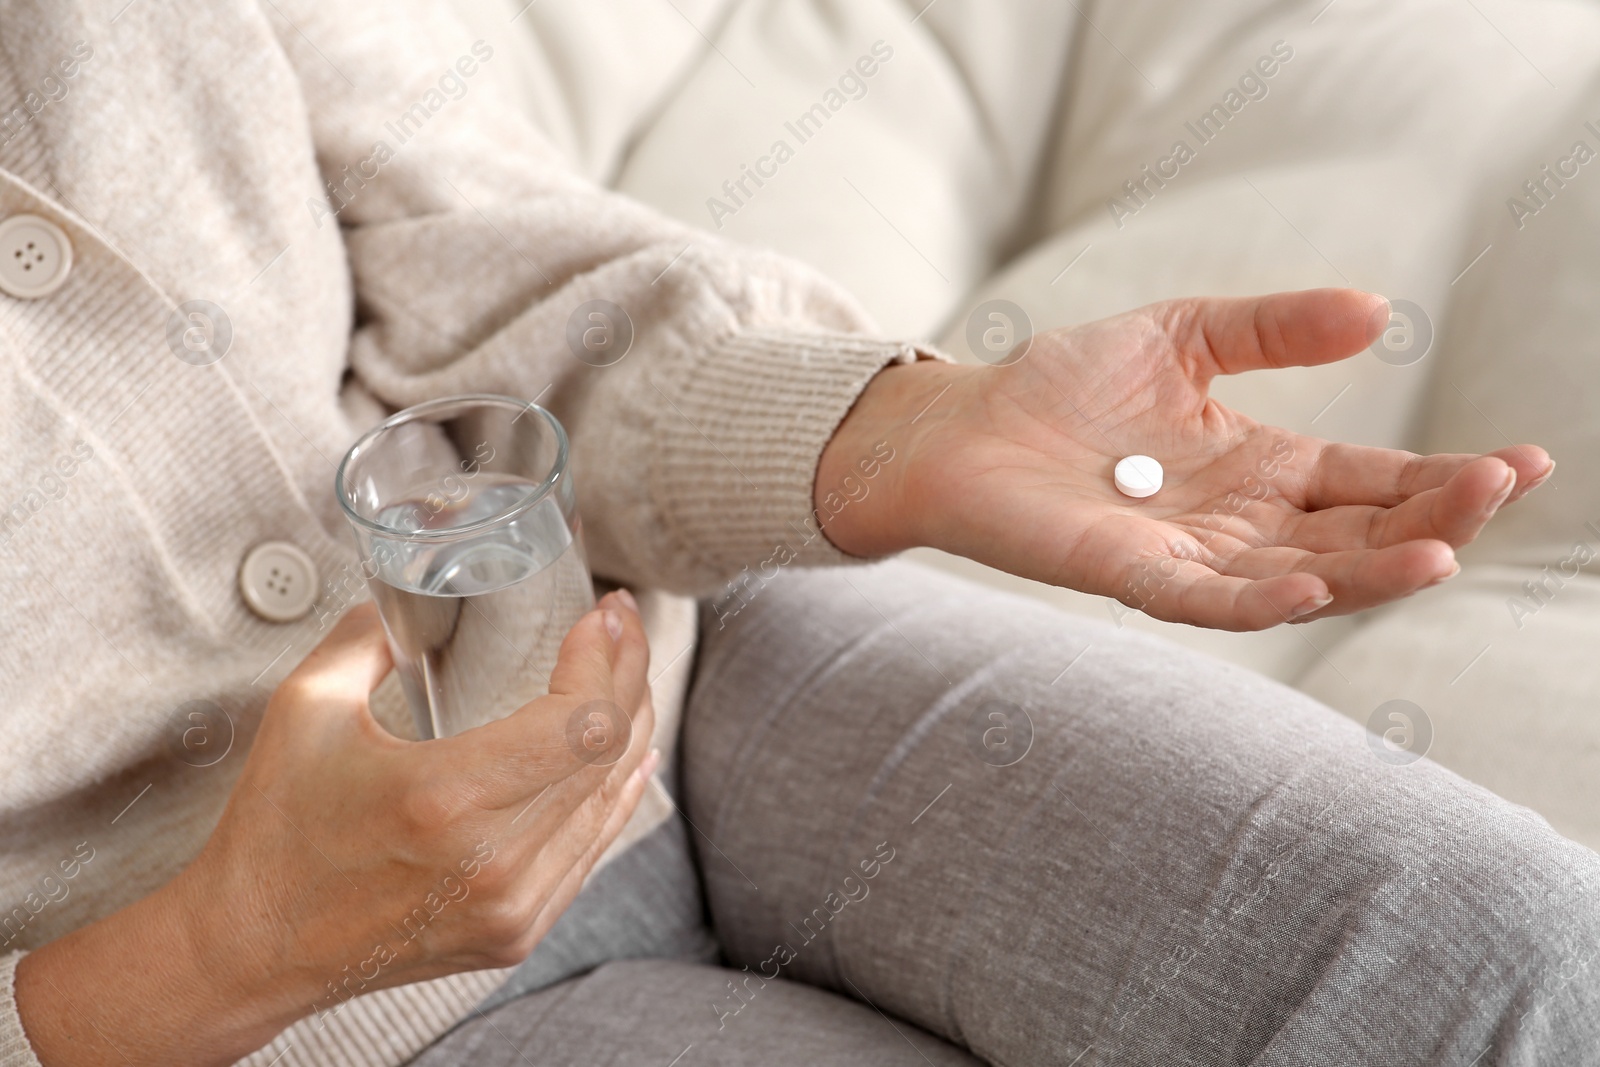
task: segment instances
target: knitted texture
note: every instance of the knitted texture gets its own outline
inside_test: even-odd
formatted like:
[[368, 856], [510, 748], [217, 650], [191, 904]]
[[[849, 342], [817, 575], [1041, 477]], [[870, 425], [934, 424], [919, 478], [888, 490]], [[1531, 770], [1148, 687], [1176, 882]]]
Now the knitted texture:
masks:
[[12, 953], [0, 958], [0, 1001], [10, 1006], [8, 1010], [0, 1011], [0, 1062], [10, 1067], [41, 1067], [14, 1009], [14, 989], [15, 969], [23, 954]]
[[[0, 297], [0, 597], [8, 607], [0, 621], [0, 856], [0, 951], [31, 950], [158, 889], [198, 852], [218, 818], [272, 689], [360, 593], [358, 564], [331, 492], [332, 467], [357, 434], [384, 412], [437, 396], [482, 390], [539, 399], [567, 424], [591, 560], [598, 574], [674, 595], [712, 593], [809, 522], [817, 457], [859, 392], [882, 366], [915, 357], [906, 343], [873, 338], [869, 320], [834, 284], [790, 261], [724, 244], [578, 179], [535, 130], [471, 77], [495, 56], [425, 4], [275, 0], [254, 10], [193, 0], [120, 7], [62, 1], [7, 6], [0, 43], [0, 102], [46, 101], [0, 133], [0, 215], [40, 214], [66, 231], [75, 259], [65, 286], [41, 300]], [[399, 1064], [472, 1009], [504, 974], [484, 971], [362, 996], [320, 1024], [305, 1019], [246, 1063]], [[323, 598], [305, 620], [283, 626], [253, 616], [237, 593], [239, 561], [254, 544], [293, 541], [315, 561]], [[657, 671], [658, 715], [675, 724], [693, 636], [689, 602], [663, 595], [647, 620]], [[173, 752], [195, 700], [224, 712], [232, 747], [217, 763], [197, 768]], [[0, 1000], [0, 1065], [35, 1065], [8, 989], [16, 957], [6, 956]], [[620, 311], [632, 344], [596, 354], [584, 345], [594, 301]], [[41, 897], [41, 886], [80, 845], [94, 857]], [[799, 564], [845, 562], [823, 536], [798, 551]], [[182, 336], [203, 319], [214, 343], [205, 359], [184, 348]], [[665, 816], [665, 800], [643, 805], [622, 846]], [[47, 71], [66, 92], [39, 93]]]

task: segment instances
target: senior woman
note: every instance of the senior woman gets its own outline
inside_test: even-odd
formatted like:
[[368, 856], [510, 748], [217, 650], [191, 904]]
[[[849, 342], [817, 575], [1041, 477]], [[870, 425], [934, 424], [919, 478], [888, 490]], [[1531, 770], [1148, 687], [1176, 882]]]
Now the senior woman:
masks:
[[[421, 5], [135, 3], [15, 3], [0, 18], [7, 117], [0, 166], [5, 519], [1, 1064], [892, 1063], [1586, 1063], [1596, 1056], [1600, 862], [1534, 818], [1424, 761], [1401, 774], [1371, 758], [1360, 729], [1303, 697], [1231, 667], [896, 563], [816, 570], [926, 544], [1201, 626], [1254, 629], [1365, 609], [1451, 578], [1454, 549], [1551, 472], [1541, 449], [1427, 457], [1331, 444], [1257, 424], [1206, 398], [1214, 375], [1336, 360], [1364, 349], [1388, 314], [1381, 297], [1346, 290], [1168, 303], [1045, 337], [1005, 367], [959, 367], [918, 344], [882, 337], [841, 290], [790, 261], [716, 241], [578, 179], [528, 126], [469, 88], [490, 47], [446, 48], [457, 32]], [[470, 390], [540, 398], [569, 425], [594, 569], [639, 593], [613, 592], [567, 636], [547, 697], [459, 737], [418, 743], [372, 699], [392, 666], [371, 606], [348, 606], [358, 570], [330, 492], [331, 461], [383, 411]], [[633, 742], [612, 768], [580, 763], [560, 740], [568, 710], [594, 698], [637, 709]], [[628, 309], [636, 337], [621, 361], [575, 359], [566, 337], [573, 310], [596, 299]], [[1111, 466], [1136, 452], [1163, 458], [1168, 484], [1148, 501], [1117, 494]], [[198, 724], [233, 740], [204, 759], [173, 758], [174, 736]], [[734, 583], [739, 595], [709, 602], [690, 656], [691, 602]], [[265, 544], [283, 565], [270, 582], [245, 562]], [[660, 679], [694, 664], [687, 698]]]

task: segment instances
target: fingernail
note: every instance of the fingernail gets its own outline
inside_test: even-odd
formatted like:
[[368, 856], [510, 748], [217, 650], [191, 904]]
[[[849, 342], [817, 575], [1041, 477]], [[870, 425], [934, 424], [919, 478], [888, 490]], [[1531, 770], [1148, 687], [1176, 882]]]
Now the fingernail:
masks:
[[1323, 594], [1308, 599], [1296, 607], [1290, 614], [1290, 619], [1299, 618], [1324, 608], [1333, 601], [1334, 597], [1330, 594]]
[[634, 597], [628, 589], [624, 588], [618, 588], [615, 592], [615, 597], [635, 613], [638, 613], [638, 606]]
[[1453, 562], [1451, 570], [1445, 574], [1438, 577], [1426, 584], [1423, 588], [1425, 589], [1434, 587], [1454, 577], [1460, 573], [1461, 568], [1459, 562]]
[[1530, 492], [1545, 483], [1553, 474], [1556, 465], [1553, 461], [1548, 468], [1529, 482], [1523, 490], [1523, 494]]
[[660, 753], [659, 749], [652, 748], [636, 770], [635, 775], [642, 781], [650, 778], [660, 761]]
[[1516, 471], [1509, 468], [1502, 487], [1498, 491], [1485, 508], [1485, 513], [1491, 515], [1503, 505], [1516, 485]]
[[623, 631], [623, 624], [621, 618], [614, 610], [606, 609], [603, 613], [604, 627], [614, 642], [620, 639]]

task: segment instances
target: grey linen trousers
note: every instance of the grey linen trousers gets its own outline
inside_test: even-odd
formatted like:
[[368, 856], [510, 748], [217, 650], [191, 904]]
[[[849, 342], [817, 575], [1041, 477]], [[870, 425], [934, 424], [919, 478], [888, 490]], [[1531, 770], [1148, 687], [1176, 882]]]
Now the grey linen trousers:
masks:
[[[913, 1064], [1210, 1065], [1600, 1065], [1600, 856], [1558, 836], [1540, 819], [1424, 760], [1402, 765], [1382, 758], [1362, 727], [1291, 690], [1222, 662], [897, 561], [868, 568], [780, 574], [732, 618], [708, 613], [685, 725], [681, 787], [684, 816], [598, 875], [505, 991], [419, 1059], [418, 1064], [536, 1065]], [[719, 956], [703, 936], [696, 871]]]

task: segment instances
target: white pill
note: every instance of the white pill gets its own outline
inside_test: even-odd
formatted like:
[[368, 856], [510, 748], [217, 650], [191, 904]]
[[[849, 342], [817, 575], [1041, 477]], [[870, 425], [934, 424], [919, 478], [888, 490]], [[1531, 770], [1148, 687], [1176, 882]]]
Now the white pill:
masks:
[[1127, 497], [1141, 498], [1152, 496], [1163, 486], [1163, 468], [1156, 459], [1142, 455], [1133, 455], [1122, 459], [1116, 465], [1114, 471], [1114, 482], [1117, 489]]

